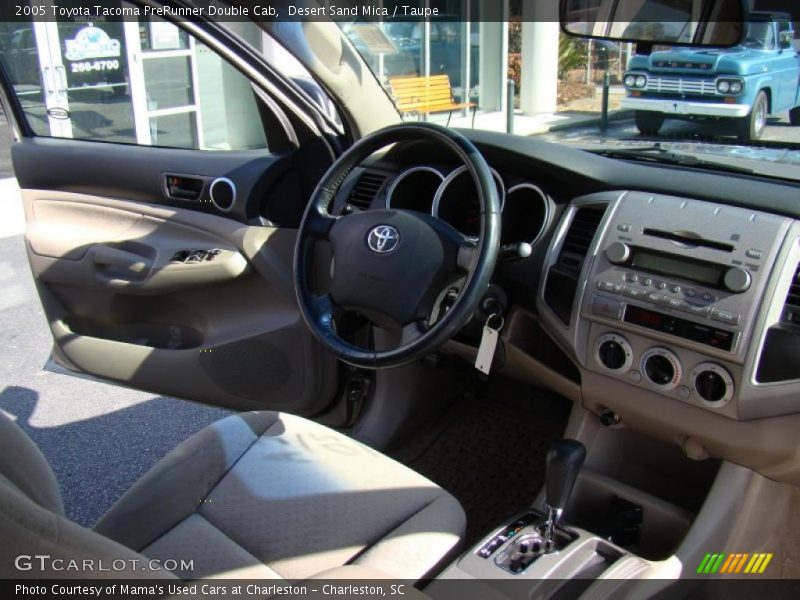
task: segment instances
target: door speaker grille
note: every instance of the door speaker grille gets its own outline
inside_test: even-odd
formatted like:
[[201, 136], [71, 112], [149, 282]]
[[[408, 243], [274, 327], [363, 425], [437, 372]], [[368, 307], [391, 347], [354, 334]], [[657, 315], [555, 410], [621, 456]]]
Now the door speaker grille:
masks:
[[[266, 401], [283, 390], [293, 377], [292, 363], [281, 348], [286, 343], [291, 344], [291, 334], [287, 331], [243, 340], [202, 350], [200, 356], [200, 365], [221, 389], [233, 395], [250, 400]], [[285, 397], [284, 402], [293, 398]]]

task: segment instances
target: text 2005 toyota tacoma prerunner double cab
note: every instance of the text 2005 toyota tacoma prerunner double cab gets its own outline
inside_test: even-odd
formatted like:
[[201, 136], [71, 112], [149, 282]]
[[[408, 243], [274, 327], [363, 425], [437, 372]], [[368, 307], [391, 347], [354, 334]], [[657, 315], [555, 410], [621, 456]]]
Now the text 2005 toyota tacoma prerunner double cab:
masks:
[[[260, 591], [316, 580], [398, 580], [430, 597], [650, 597], [667, 588], [690, 595], [707, 583], [797, 578], [800, 525], [800, 169], [789, 143], [765, 150], [715, 143], [649, 146], [616, 144], [589, 151], [562, 143], [475, 129], [454, 129], [424, 121], [455, 111], [468, 121], [477, 102], [481, 121], [491, 90], [474, 93], [446, 77], [430, 83], [392, 78], [374, 57], [404, 50], [375, 23], [327, 20], [213, 21], [189, 12], [192, 2], [114, 1], [120, 7], [164, 6], [163, 16], [122, 20], [9, 20], [1, 58], [2, 103], [16, 135], [11, 154], [25, 207], [27, 256], [53, 338], [53, 360], [68, 370], [160, 394], [241, 411], [197, 433], [156, 464], [91, 529], [68, 521], [53, 473], [41, 452], [11, 419], [0, 417], [0, 575], [17, 579], [121, 577], [180, 591], [179, 580], [256, 579]], [[636, 43], [642, 53], [653, 47], [733, 48], [744, 42], [750, 7], [738, 0], [563, 0], [561, 33]], [[489, 61], [500, 55], [489, 34], [499, 24], [488, 17], [457, 38]], [[417, 85], [421, 95], [403, 123], [396, 104], [404, 87]], [[551, 22], [523, 23], [539, 53]], [[92, 84], [79, 76], [86, 71], [109, 73]]]

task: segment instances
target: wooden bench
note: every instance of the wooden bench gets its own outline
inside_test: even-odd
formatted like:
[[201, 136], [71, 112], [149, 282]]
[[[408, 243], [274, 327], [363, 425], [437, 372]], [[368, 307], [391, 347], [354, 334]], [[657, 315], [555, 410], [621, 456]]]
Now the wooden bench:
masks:
[[425, 114], [449, 111], [447, 125], [449, 125], [454, 110], [469, 108], [473, 108], [472, 124], [474, 128], [475, 115], [477, 110], [477, 104], [470, 102], [455, 102], [449, 78], [446, 74], [426, 76], [396, 76], [389, 79], [390, 94], [393, 98], [398, 109], [403, 114]]

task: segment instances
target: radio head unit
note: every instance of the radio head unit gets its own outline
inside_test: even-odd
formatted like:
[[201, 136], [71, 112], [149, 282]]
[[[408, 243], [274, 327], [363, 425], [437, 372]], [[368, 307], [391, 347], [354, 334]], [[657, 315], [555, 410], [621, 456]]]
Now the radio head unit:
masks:
[[[769, 266], [774, 261], [787, 227], [785, 219], [745, 209], [686, 199], [628, 191], [612, 207], [598, 244], [581, 304], [581, 316], [590, 321], [595, 321], [668, 344], [672, 342], [721, 359], [741, 362], [769, 273]], [[588, 345], [583, 355], [590, 356]]]

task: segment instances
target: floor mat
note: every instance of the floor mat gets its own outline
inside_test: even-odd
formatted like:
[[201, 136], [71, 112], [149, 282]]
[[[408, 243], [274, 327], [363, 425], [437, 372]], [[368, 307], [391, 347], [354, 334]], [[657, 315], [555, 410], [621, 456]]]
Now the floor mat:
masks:
[[456, 404], [445, 419], [437, 436], [425, 450], [410, 462], [409, 466], [446, 489], [460, 501], [467, 515], [467, 544], [471, 545], [512, 516], [530, 506], [544, 482], [544, 456], [553, 441], [563, 436], [570, 407], [569, 401], [547, 392], [519, 384], [505, 384], [491, 388], [477, 398]]

